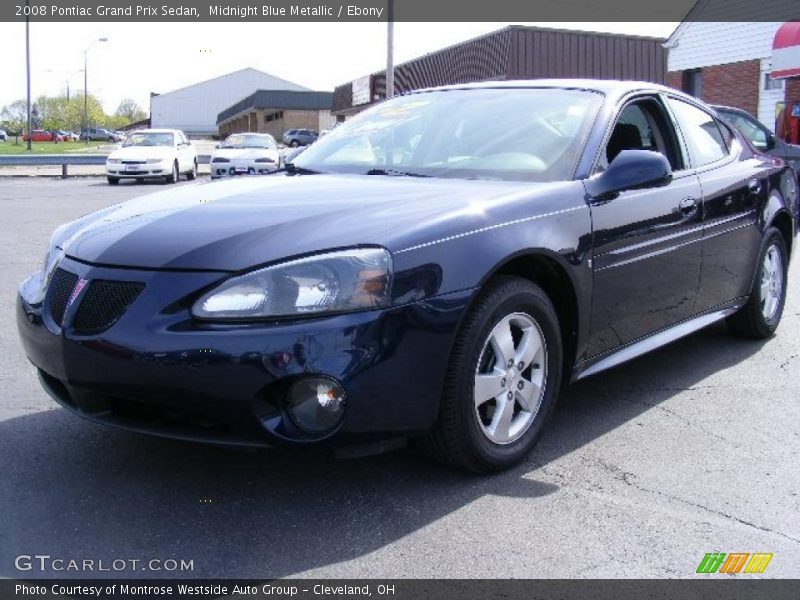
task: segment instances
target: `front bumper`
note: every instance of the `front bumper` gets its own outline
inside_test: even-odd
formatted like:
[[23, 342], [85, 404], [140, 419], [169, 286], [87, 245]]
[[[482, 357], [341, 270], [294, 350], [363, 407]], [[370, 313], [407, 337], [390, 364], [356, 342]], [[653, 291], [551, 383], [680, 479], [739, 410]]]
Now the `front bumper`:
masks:
[[112, 163], [106, 162], [106, 172], [107, 176], [122, 178], [136, 178], [163, 177], [171, 174], [172, 170], [172, 162], [167, 159], [156, 163], [134, 164], [132, 165], [120, 163]]
[[244, 160], [241, 159], [228, 162], [211, 162], [210, 169], [211, 178], [215, 179], [243, 175], [261, 175], [268, 174], [278, 169], [278, 165], [274, 162], [256, 162], [253, 160]]
[[[98, 334], [82, 335], [73, 328], [73, 320], [85, 292], [79, 293], [66, 311], [60, 328], [49, 311], [48, 297], [38, 305], [31, 305], [36, 275], [21, 285], [16, 319], [25, 352], [38, 371], [43, 386], [63, 407], [94, 421], [164, 436], [230, 445], [307, 445], [330, 441], [345, 443], [383, 439], [428, 430], [434, 423], [453, 336], [471, 294], [470, 290], [389, 309], [299, 320], [243, 324], [213, 324], [194, 321], [188, 311], [197, 294], [225, 276], [219, 273], [142, 271], [96, 267], [65, 258], [60, 267], [91, 283], [94, 279], [144, 283], [144, 290], [114, 324]], [[282, 402], [286, 384], [306, 374], [321, 374], [337, 379], [347, 392], [343, 422], [333, 434], [317, 438], [295, 428]]]

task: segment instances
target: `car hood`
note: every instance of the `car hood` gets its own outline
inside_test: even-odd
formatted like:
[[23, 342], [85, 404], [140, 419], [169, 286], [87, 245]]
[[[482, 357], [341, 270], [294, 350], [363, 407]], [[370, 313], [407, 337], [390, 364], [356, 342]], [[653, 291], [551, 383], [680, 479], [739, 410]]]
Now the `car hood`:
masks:
[[278, 151], [265, 148], [244, 148], [242, 149], [218, 149], [213, 152], [212, 159], [220, 157], [221, 158], [250, 160], [262, 157], [267, 157], [274, 156]]
[[54, 241], [67, 255], [88, 263], [150, 269], [187, 269], [236, 271], [285, 258], [329, 249], [375, 243], [393, 251], [496, 222], [499, 217], [491, 214], [512, 200], [527, 202], [531, 194], [544, 193], [551, 186], [568, 185], [410, 178], [404, 177], [331, 175], [276, 175], [190, 185], [137, 198], [92, 214], [61, 228]]
[[149, 158], [153, 158], [160, 159], [172, 157], [174, 154], [174, 148], [166, 146], [131, 146], [127, 147], [122, 147], [115, 150], [109, 155], [109, 158], [128, 160], [145, 160]]

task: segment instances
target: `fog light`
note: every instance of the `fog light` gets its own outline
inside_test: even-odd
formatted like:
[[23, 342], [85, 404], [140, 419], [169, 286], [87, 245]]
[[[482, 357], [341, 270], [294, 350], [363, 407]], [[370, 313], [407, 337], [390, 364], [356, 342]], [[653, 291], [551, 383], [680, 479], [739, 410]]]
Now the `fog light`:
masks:
[[290, 386], [287, 396], [287, 408], [290, 415], [298, 427], [308, 432], [317, 434], [331, 431], [340, 423], [344, 414], [345, 392], [341, 385], [334, 380], [324, 377], [306, 377], [295, 382]]

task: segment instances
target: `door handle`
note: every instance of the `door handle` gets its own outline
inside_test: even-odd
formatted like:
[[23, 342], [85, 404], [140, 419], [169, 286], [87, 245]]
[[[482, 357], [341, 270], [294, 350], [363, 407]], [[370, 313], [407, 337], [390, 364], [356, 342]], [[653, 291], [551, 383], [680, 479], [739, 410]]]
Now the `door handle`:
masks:
[[751, 179], [748, 185], [748, 190], [753, 194], [758, 195], [761, 191], [762, 186], [760, 181], [756, 179]]
[[697, 198], [687, 197], [680, 201], [679, 206], [679, 211], [684, 215], [690, 215], [694, 213], [697, 209]]

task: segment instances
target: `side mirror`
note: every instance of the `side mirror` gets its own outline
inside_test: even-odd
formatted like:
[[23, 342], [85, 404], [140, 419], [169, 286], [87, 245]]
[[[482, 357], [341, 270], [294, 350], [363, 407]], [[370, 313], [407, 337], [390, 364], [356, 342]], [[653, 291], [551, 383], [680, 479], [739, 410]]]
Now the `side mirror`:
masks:
[[667, 185], [672, 181], [672, 171], [668, 160], [660, 153], [647, 150], [622, 150], [613, 160], [607, 170], [587, 180], [586, 185], [587, 191], [594, 200], [611, 200], [621, 192], [631, 190], [659, 187]]

